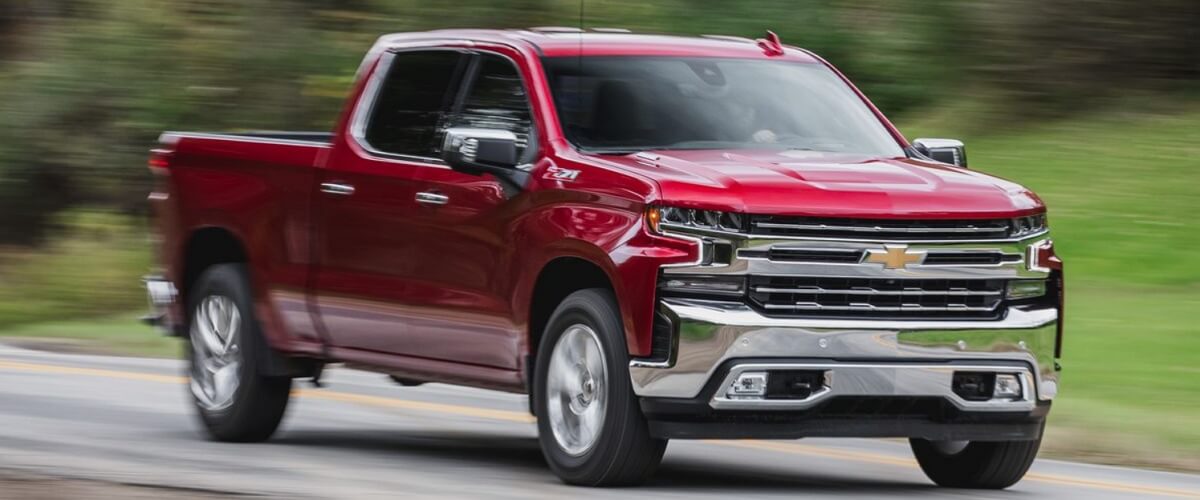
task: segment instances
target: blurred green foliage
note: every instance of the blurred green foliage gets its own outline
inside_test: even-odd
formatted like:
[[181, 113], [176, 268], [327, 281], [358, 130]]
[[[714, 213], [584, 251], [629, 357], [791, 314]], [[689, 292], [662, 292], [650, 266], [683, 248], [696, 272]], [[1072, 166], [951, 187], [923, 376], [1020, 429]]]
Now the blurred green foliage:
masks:
[[72, 204], [101, 205], [136, 211], [146, 190], [145, 153], [162, 130], [257, 129], [329, 129], [364, 51], [381, 33], [449, 27], [519, 27], [555, 25], [616, 26], [649, 32], [729, 34], [756, 37], [773, 28], [789, 43], [812, 49], [840, 67], [894, 118], [921, 113], [949, 95], [985, 94], [994, 101], [987, 123], [1006, 123], [1084, 109], [1133, 90], [1160, 92], [1194, 88], [1200, 68], [1196, 29], [1200, 3], [1189, 0], [1082, 0], [978, 2], [971, 0], [738, 0], [664, 0], [651, 2], [627, 0], [545, 0], [429, 2], [410, 0], [212, 0], [6, 0], [0, 12], [0, 244], [37, 242], [57, 211]]
[[0, 248], [0, 331], [20, 324], [78, 318], [91, 318], [145, 308], [145, 295], [139, 286], [139, 278], [151, 268], [148, 228], [138, 218], [97, 210], [73, 210], [56, 215], [48, 243], [35, 248], [18, 247]]

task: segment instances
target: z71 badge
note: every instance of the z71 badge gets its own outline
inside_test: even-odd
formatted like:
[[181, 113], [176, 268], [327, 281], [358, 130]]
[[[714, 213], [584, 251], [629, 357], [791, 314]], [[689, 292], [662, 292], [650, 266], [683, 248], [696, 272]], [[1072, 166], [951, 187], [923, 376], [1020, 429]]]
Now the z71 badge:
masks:
[[543, 178], [552, 180], [567, 181], [575, 181], [581, 172], [578, 170], [566, 169], [558, 167], [549, 167], [546, 174]]

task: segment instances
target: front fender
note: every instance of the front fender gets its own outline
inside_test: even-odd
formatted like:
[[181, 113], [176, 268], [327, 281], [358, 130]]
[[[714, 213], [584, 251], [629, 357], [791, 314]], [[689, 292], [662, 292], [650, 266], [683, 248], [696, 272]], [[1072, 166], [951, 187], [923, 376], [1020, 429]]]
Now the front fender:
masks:
[[558, 203], [535, 211], [525, 218], [514, 234], [531, 236], [534, 241], [520, 243], [523, 248], [536, 249], [526, 253], [513, 299], [513, 309], [518, 315], [518, 324], [529, 325], [529, 313], [537, 280], [542, 270], [553, 260], [564, 257], [578, 258], [591, 263], [603, 271], [612, 287], [620, 309], [630, 356], [649, 356], [658, 270], [664, 264], [694, 260], [700, 249], [694, 243], [652, 235], [645, 228], [641, 204], [625, 203], [597, 204], [594, 199], [589, 203]]

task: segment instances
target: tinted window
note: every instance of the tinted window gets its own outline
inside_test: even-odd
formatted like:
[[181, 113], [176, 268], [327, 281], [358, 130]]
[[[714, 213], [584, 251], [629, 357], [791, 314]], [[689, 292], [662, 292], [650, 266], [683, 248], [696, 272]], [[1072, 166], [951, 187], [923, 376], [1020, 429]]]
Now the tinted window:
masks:
[[518, 155], [523, 158], [532, 129], [529, 103], [518, 70], [511, 62], [497, 55], [485, 54], [480, 56], [475, 76], [471, 88], [465, 97], [460, 111], [449, 120], [447, 127], [465, 127], [512, 131], [517, 137]]
[[426, 52], [405, 52], [394, 55], [389, 72], [376, 98], [366, 133], [367, 142], [374, 148], [384, 152], [436, 158], [435, 131], [453, 100], [452, 85], [464, 56], [455, 51], [430, 51]]
[[578, 147], [599, 152], [625, 152], [678, 149], [793, 149], [899, 157], [904, 152], [877, 117], [842, 79], [821, 64], [726, 58], [648, 57], [596, 57], [546, 58], [545, 63], [560, 121], [569, 140]]

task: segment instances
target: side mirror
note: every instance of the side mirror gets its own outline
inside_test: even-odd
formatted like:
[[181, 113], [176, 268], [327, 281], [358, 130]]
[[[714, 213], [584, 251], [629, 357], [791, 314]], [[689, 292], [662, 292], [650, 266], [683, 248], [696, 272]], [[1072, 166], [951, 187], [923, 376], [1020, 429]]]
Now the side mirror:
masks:
[[500, 174], [513, 169], [518, 164], [517, 137], [513, 132], [503, 130], [472, 128], [448, 128], [445, 133], [442, 150], [442, 158], [452, 169], [473, 175], [480, 175], [484, 173]]
[[967, 168], [967, 159], [964, 144], [960, 141], [952, 139], [928, 138], [918, 138], [912, 142], [913, 148], [921, 155], [929, 159], [940, 162], [955, 165], [960, 167]]

